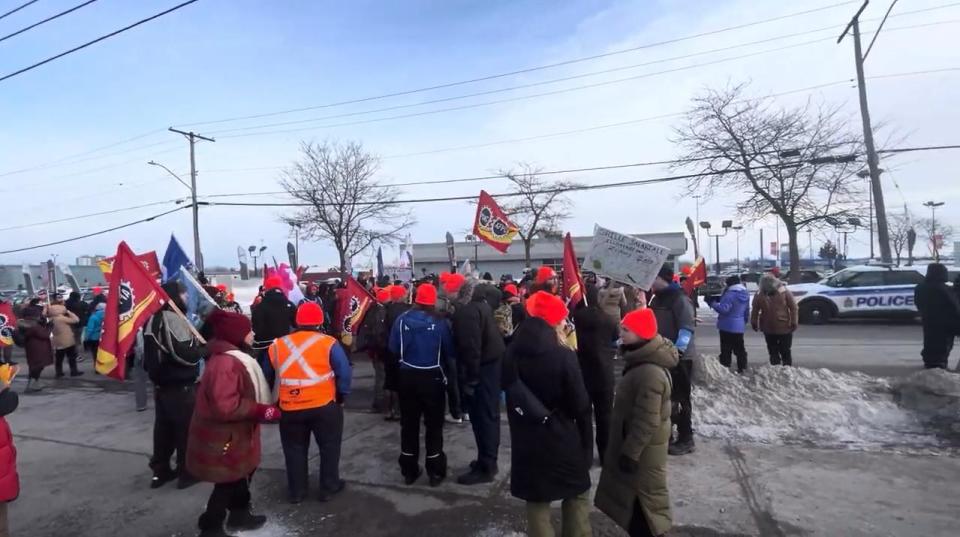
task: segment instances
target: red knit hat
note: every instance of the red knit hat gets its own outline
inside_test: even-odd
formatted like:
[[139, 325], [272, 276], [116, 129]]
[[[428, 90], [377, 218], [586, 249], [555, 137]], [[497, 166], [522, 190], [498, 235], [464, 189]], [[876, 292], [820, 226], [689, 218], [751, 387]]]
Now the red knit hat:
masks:
[[688, 276], [692, 274], [692, 267], [688, 265], [684, 265], [686, 266], [681, 267], [681, 274]]
[[396, 301], [403, 300], [407, 294], [406, 288], [402, 285], [393, 285], [389, 287], [390, 291], [390, 295], [391, 299]]
[[419, 286], [416, 291], [415, 302], [416, 304], [426, 306], [435, 306], [437, 301], [437, 289], [433, 284], [425, 283]]
[[566, 318], [569, 312], [563, 301], [560, 297], [544, 291], [538, 291], [528, 298], [526, 302], [526, 309], [529, 315], [540, 318], [547, 322], [550, 326], [557, 326]]
[[264, 283], [264, 290], [283, 289], [283, 282], [281, 278], [277, 276], [271, 276], [266, 279]]
[[508, 284], [503, 287], [504, 293], [514, 297], [519, 297], [519, 290], [515, 284]]
[[378, 288], [376, 291], [376, 300], [381, 303], [387, 303], [390, 299], [390, 290], [388, 286], [383, 288]]
[[451, 295], [457, 293], [466, 281], [466, 277], [462, 274], [456, 273], [451, 273], [443, 280], [441, 280], [442, 286], [445, 292]]
[[214, 309], [208, 317], [206, 322], [209, 323], [216, 338], [227, 342], [238, 347], [242, 345], [247, 335], [252, 332], [252, 327], [250, 319], [241, 314], [226, 311], [219, 309]]
[[548, 266], [541, 266], [537, 271], [535, 281], [538, 284], [542, 284], [551, 279], [557, 277], [557, 274], [555, 270]]
[[228, 289], [226, 284], [219, 284], [215, 286], [217, 290], [222, 292], [226, 292], [227, 290]]
[[629, 312], [623, 319], [621, 323], [623, 327], [629, 330], [644, 340], [651, 340], [658, 334], [658, 327], [656, 318], [652, 309], [648, 308], [644, 308]]
[[296, 325], [303, 327], [313, 327], [323, 325], [324, 321], [324, 314], [322, 308], [314, 302], [304, 302], [298, 309], [296, 315]]

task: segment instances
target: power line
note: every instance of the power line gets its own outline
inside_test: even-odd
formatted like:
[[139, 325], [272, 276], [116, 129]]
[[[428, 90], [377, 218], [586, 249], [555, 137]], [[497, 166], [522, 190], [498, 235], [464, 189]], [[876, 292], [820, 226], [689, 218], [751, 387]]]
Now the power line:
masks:
[[[112, 154], [87, 159], [74, 161], [70, 160], [89, 155], [108, 149], [157, 134], [161, 132], [166, 132], [166, 129], [156, 129], [151, 131], [93, 149], [63, 157], [54, 161], [25, 168], [0, 173], [0, 177], [2, 177], [67, 165], [77, 164], [77, 163], [116, 155]], [[149, 147], [158, 144], [151, 144], [143, 147]], [[117, 154], [135, 150], [131, 149]]]
[[98, 0], [88, 0], [83, 3], [61, 12], [7, 35], [0, 38], [0, 42], [2, 42], [56, 19], [73, 12], [97, 1]]
[[188, 0], [180, 4], [171, 8], [136, 22], [120, 29], [68, 50], [21, 69], [0, 77], [1, 82], [29, 71], [46, 64], [100, 42], [165, 15], [180, 9], [199, 0]]
[[442, 89], [481, 82], [599, 59], [608, 57], [719, 34], [832, 9], [855, 3], [858, 0], [851, 0], [742, 24], [641, 45], [629, 48], [537, 66], [501, 73], [407, 90], [398, 91], [385, 94], [324, 104], [284, 110], [185, 124], [196, 126], [260, 118], [366, 102]]
[[39, 0], [31, 0], [15, 8], [0, 15], [0, 20], [19, 11], [37, 2]]
[[109, 215], [118, 213], [177, 202], [182, 202], [184, 199], [171, 199], [173, 200], [160, 201], [134, 206], [111, 210], [51, 220], [18, 225], [2, 228], [0, 228], [0, 232], [36, 227], [52, 224], [74, 221], [93, 217]]
[[884, 25], [892, 10], [897, 3], [898, 0], [893, 0], [887, 10], [879, 26], [875, 32], [873, 37], [868, 45], [867, 49], [863, 55], [864, 62], [872, 49]]

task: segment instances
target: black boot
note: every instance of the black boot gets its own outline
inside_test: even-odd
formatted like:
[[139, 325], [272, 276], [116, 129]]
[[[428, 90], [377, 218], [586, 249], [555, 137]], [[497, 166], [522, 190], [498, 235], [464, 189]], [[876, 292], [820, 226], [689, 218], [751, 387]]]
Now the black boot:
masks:
[[199, 517], [198, 526], [200, 530], [200, 537], [235, 537], [224, 530], [222, 520], [216, 520], [206, 512]]
[[423, 471], [421, 467], [417, 466], [416, 472], [412, 473], [408, 473], [404, 474], [405, 482], [406, 485], [413, 485], [422, 475]]
[[240, 531], [250, 531], [258, 529], [264, 526], [268, 517], [261, 515], [254, 515], [249, 508], [241, 510], [231, 511], [227, 519], [226, 524], [228, 529]]
[[457, 480], [458, 484], [468, 486], [486, 483], [490, 483], [494, 481], [494, 474], [486, 471], [478, 464], [476, 467], [472, 468], [470, 472], [460, 476]]
[[676, 456], [680, 456], [689, 454], [695, 452], [696, 448], [693, 437], [685, 439], [680, 439], [669, 446], [668, 451], [669, 455]]
[[321, 502], [327, 502], [331, 500], [333, 496], [337, 495], [345, 489], [346, 483], [345, 481], [341, 479], [333, 490], [322, 488], [318, 494], [317, 499]]
[[155, 471], [151, 481], [150, 489], [157, 489], [169, 482], [177, 478], [177, 474], [171, 470], [163, 470]]

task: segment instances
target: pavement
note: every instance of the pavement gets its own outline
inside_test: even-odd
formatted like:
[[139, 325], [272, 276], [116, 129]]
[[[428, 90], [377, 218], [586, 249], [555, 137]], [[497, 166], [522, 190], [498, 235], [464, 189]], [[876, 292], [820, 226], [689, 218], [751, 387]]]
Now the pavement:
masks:
[[[703, 439], [694, 455], [670, 459], [669, 480], [676, 527], [672, 536], [849, 536], [854, 537], [955, 536], [960, 505], [956, 486], [960, 479], [960, 460], [955, 451], [924, 455], [743, 443]], [[21, 406], [9, 419], [18, 449], [22, 493], [9, 509], [12, 535], [35, 537], [175, 537], [195, 535], [195, 522], [211, 489], [206, 483], [180, 492], [171, 485], [150, 491], [147, 463], [150, 451], [153, 411], [136, 412], [130, 384], [92, 376], [88, 360], [82, 364], [88, 375], [77, 379], [47, 380], [48, 390], [21, 397]], [[348, 400], [341, 471], [348, 488], [329, 503], [309, 501], [295, 507], [286, 503], [284, 465], [276, 426], [263, 427], [264, 457], [252, 484], [255, 508], [271, 517], [265, 529], [241, 534], [245, 537], [275, 537], [337, 534], [404, 537], [461, 536], [491, 537], [524, 535], [523, 504], [509, 496], [510, 439], [505, 420], [502, 424], [501, 472], [494, 483], [473, 487], [461, 487], [450, 480], [434, 489], [423, 480], [410, 487], [403, 485], [396, 462], [400, 427], [366, 411], [371, 401], [372, 368], [360, 358], [355, 365], [355, 393]], [[919, 328], [915, 325], [844, 324], [801, 328], [795, 347], [799, 365], [904, 375], [917, 369]], [[474, 458], [472, 434], [468, 425], [447, 425], [445, 433], [446, 449], [454, 477]], [[595, 536], [625, 535], [597, 511], [592, 516]], [[711, 353], [718, 344], [712, 330], [705, 326], [698, 330], [701, 352]], [[761, 338], [748, 336], [752, 365], [765, 360]], [[18, 377], [13, 388], [21, 391], [25, 382]], [[312, 460], [313, 481], [318, 465]]]

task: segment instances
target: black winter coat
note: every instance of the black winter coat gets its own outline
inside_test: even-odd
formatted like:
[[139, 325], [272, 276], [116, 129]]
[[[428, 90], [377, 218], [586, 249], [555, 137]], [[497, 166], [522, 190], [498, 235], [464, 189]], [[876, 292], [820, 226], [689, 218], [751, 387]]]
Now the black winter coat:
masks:
[[949, 333], [960, 334], [960, 302], [954, 290], [947, 286], [945, 277], [942, 282], [936, 279], [927, 278], [924, 282], [917, 285], [915, 289], [915, 303], [922, 317], [923, 326], [928, 330], [932, 329]]
[[374, 303], [365, 315], [358, 331], [355, 346], [356, 352], [366, 351], [372, 355], [377, 355], [381, 354], [384, 348], [384, 343], [387, 337], [385, 323], [385, 306], [379, 303]]
[[266, 292], [261, 302], [252, 310], [252, 325], [256, 341], [262, 343], [270, 343], [275, 339], [289, 335], [295, 325], [296, 313], [296, 308], [279, 289], [275, 289]]
[[381, 348], [388, 349], [389, 337], [393, 327], [399, 317], [411, 308], [411, 305], [403, 302], [390, 302], [385, 305], [384, 318], [384, 328]]
[[592, 305], [578, 310], [574, 313], [574, 321], [577, 337], [577, 354], [586, 387], [590, 392], [599, 391], [613, 392], [615, 382], [614, 375], [614, 357], [616, 353], [616, 341], [619, 336], [618, 324], [610, 316], [597, 306]]
[[468, 384], [478, 382], [480, 366], [502, 360], [506, 351], [504, 342], [487, 299], [487, 292], [482, 288], [494, 288], [490, 285], [480, 285], [476, 289], [470, 302], [457, 306], [452, 318], [455, 343], [457, 354], [457, 368], [461, 382]]
[[495, 311], [500, 305], [502, 300], [502, 293], [495, 285], [488, 283], [479, 283], [474, 290], [474, 297], [478, 296], [483, 298], [491, 308], [491, 311]]
[[593, 454], [590, 404], [575, 353], [559, 343], [556, 331], [540, 318], [530, 317], [518, 328], [505, 358], [503, 372], [503, 385], [505, 390], [519, 378], [552, 414], [546, 424], [533, 424], [510, 411], [509, 416], [512, 449], [511, 492], [513, 496], [530, 502], [547, 502], [571, 498], [589, 490], [591, 484], [589, 473]]

